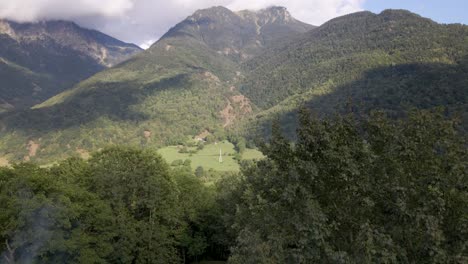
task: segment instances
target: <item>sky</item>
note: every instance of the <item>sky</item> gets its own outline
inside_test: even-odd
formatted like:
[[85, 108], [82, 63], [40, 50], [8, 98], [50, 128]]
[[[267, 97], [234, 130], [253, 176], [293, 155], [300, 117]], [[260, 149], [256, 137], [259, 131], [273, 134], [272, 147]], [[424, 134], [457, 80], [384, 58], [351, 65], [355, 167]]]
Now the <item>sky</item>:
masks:
[[363, 6], [364, 9], [375, 13], [379, 13], [383, 10], [389, 8], [406, 9], [440, 23], [457, 23], [468, 24], [468, 0], [366, 0]]
[[313, 25], [320, 25], [335, 17], [363, 10], [368, 10], [378, 13], [387, 8], [407, 9], [442, 23], [461, 23], [468, 24], [468, 0], [0, 0], [0, 17], [21, 22], [27, 22], [52, 19], [72, 20], [82, 26], [98, 30], [124, 41], [134, 43], [146, 48], [154, 42], [174, 25], [190, 15], [196, 10], [220, 5], [235, 10], [251, 9], [256, 10], [274, 5], [286, 7], [295, 18]]

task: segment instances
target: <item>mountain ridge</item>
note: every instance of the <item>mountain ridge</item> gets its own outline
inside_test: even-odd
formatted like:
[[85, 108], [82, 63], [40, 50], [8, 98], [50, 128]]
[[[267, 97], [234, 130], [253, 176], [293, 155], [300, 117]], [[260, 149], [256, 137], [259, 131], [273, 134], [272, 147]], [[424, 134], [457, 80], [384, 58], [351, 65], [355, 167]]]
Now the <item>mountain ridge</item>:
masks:
[[[268, 30], [257, 35], [256, 24], [250, 20], [245, 20], [230, 10], [218, 7], [199, 11], [179, 23], [148, 49], [122, 63], [82, 81], [73, 88], [57, 95], [27, 111], [3, 116], [1, 133], [5, 135], [14, 130], [20, 131], [31, 140], [40, 146], [37, 155], [32, 156], [22, 151], [6, 154], [10, 159], [19, 160], [25, 158], [41, 162], [53, 156], [58, 157], [77, 155], [76, 149], [91, 151], [102, 144], [108, 144], [116, 141], [131, 145], [160, 146], [185, 141], [188, 135], [197, 135], [203, 131], [208, 130], [215, 134], [224, 134], [224, 127], [229, 126], [255, 112], [255, 106], [238, 91], [236, 84], [243, 74], [240, 70], [240, 63], [247, 58], [261, 53], [266, 46], [256, 44], [259, 36], [273, 35], [265, 41], [296, 35], [305, 32], [310, 26], [291, 19], [286, 20], [278, 19], [268, 22]], [[22, 144], [23, 139], [14, 137], [7, 145]], [[230, 17], [236, 23], [228, 23], [226, 17]], [[152, 138], [145, 138], [149, 133]]]
[[[118, 65], [95, 75], [70, 89], [23, 113], [3, 116], [0, 132], [1, 138], [10, 140], [0, 140], [0, 153], [12, 160], [21, 160], [25, 156], [38, 162], [46, 162], [50, 159], [78, 155], [76, 149], [92, 151], [109, 144], [125, 144], [149, 148], [178, 144], [206, 130], [220, 139], [227, 133], [242, 134], [256, 134], [250, 128], [262, 129], [275, 115], [287, 116], [302, 105], [319, 106], [316, 111], [339, 110], [348, 97], [367, 102], [374, 109], [386, 108], [390, 111], [399, 111], [402, 107], [400, 100], [405, 96], [413, 96], [404, 91], [421, 91], [414, 94], [422, 99], [407, 100], [417, 107], [464, 104], [463, 76], [460, 66], [444, 67], [445, 64], [455, 64], [462, 60], [468, 49], [464, 44], [467, 27], [441, 25], [407, 12], [387, 11], [380, 15], [364, 12], [335, 19], [319, 27], [307, 26], [307, 30], [290, 19], [284, 20], [283, 8], [269, 10], [278, 15], [277, 20], [269, 19], [270, 30], [258, 32], [256, 23], [245, 10], [242, 14], [250, 17], [246, 20], [228, 9], [218, 8], [198, 11], [169, 30], [167, 34], [145, 51]], [[27, 145], [30, 140], [40, 145], [37, 155], [30, 157], [26, 151], [6, 151]], [[422, 87], [424, 78], [435, 79], [432, 86]], [[451, 82], [439, 77], [450, 74], [457, 77]], [[264, 40], [267, 45], [258, 45], [257, 41], [263, 33]], [[361, 78], [368, 75], [372, 88]], [[449, 88], [448, 97], [440, 93]], [[413, 64], [425, 64], [419, 67], [404, 66]], [[413, 69], [405, 74], [403, 69]], [[431, 74], [422, 74], [427, 69]], [[376, 95], [383, 100], [375, 100]]]
[[[20, 23], [4, 19], [0, 19], [0, 34], [5, 33], [18, 42], [23, 41], [35, 41], [47, 38], [51, 38], [59, 44], [65, 46], [70, 47], [75, 50], [80, 51], [98, 60], [103, 66], [110, 67], [125, 60], [125, 51], [122, 56], [117, 56], [112, 58], [108, 62], [99, 48], [105, 48], [109, 49], [113, 47], [123, 50], [128, 49], [130, 54], [132, 50], [141, 50], [141, 48], [134, 44], [124, 42], [93, 29], [84, 28], [71, 21], [59, 20], [45, 20], [36, 22]], [[90, 44], [103, 47], [88, 46]]]
[[[368, 115], [373, 109], [385, 110], [393, 116], [400, 116], [405, 109], [418, 108], [429, 109], [440, 106], [446, 107], [446, 112], [452, 116], [468, 112], [468, 97], [463, 80], [466, 76], [462, 70], [466, 68], [468, 27], [457, 24], [439, 24], [431, 20], [405, 10], [386, 10], [378, 14], [367, 12], [359, 12], [334, 19], [313, 30], [306, 33], [295, 41], [267, 51], [244, 65], [247, 75], [241, 86], [241, 92], [262, 110], [251, 119], [250, 130], [257, 130], [256, 126], [260, 126], [259, 130], [267, 130], [271, 121], [279, 115], [284, 122], [288, 124], [288, 134], [293, 134], [295, 125], [290, 122], [295, 119], [294, 114], [299, 107], [306, 105], [320, 115], [346, 112], [350, 103], [354, 104], [353, 109], [363, 115]], [[466, 128], [468, 119], [465, 113], [461, 115], [462, 126]]]
[[0, 86], [0, 99], [3, 103], [0, 107], [0, 111], [27, 108], [69, 88], [78, 82], [104, 69], [119, 63], [142, 50], [136, 45], [125, 43], [97, 31], [82, 28], [73, 22], [63, 21], [45, 21], [33, 23], [19, 23], [7, 20], [0, 20], [0, 74], [3, 80]]
[[[195, 13], [179, 23], [162, 36], [161, 40], [186, 34], [205, 43], [211, 48], [215, 50], [219, 53], [241, 62], [249, 59], [258, 54], [264, 47], [272, 44], [276, 40], [289, 36], [292, 31], [303, 33], [316, 27], [299, 21], [293, 18], [286, 8], [277, 7], [273, 7], [256, 11], [250, 11], [246, 10], [234, 12], [222, 6], [218, 6], [207, 9], [197, 10]], [[226, 31], [230, 33], [226, 35]]]

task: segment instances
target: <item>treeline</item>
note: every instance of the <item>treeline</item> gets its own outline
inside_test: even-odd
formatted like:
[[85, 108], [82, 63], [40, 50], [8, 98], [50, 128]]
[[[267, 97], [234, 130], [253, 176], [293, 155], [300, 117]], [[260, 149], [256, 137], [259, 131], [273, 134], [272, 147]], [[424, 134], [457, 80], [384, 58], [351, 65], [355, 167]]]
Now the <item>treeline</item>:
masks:
[[41, 168], [33, 164], [20, 164], [8, 169], [2, 169], [0, 173], [0, 215], [2, 263], [174, 263], [189, 262], [207, 254], [221, 259], [227, 257], [223, 245], [223, 240], [216, 236], [225, 232], [217, 231], [219, 223], [217, 208], [214, 202], [214, 189], [206, 187], [192, 173], [190, 167], [181, 167], [171, 170], [164, 160], [155, 152], [116, 147], [97, 152], [89, 161], [74, 158], [66, 160], [51, 168]]
[[71, 158], [48, 169], [31, 164], [21, 164], [0, 171], [0, 222], [2, 261], [8, 263], [189, 263], [203, 260], [227, 260], [231, 263], [466, 263], [468, 259], [468, 195], [467, 166], [468, 158], [465, 138], [458, 133], [456, 121], [446, 119], [442, 112], [413, 112], [397, 122], [378, 112], [366, 119], [349, 116], [323, 120], [314, 119], [305, 109], [300, 114], [296, 143], [285, 139], [278, 124], [274, 125], [271, 140], [261, 147], [267, 159], [244, 163], [242, 172], [237, 175], [227, 175], [211, 186], [204, 185], [187, 166], [171, 169], [155, 152], [116, 147], [97, 152], [89, 161]]
[[400, 121], [390, 120], [380, 113], [376, 113], [364, 121], [353, 117], [338, 117], [331, 120], [319, 121], [303, 110], [300, 114], [300, 125], [297, 131], [297, 141], [294, 145], [283, 137], [278, 125], [274, 125], [271, 142], [262, 148], [267, 159], [245, 166], [229, 199], [231, 211], [227, 226], [231, 226], [236, 237], [231, 253], [231, 263], [466, 263], [468, 259], [468, 182], [466, 141], [457, 131], [457, 122], [447, 120], [441, 111], [410, 113]]

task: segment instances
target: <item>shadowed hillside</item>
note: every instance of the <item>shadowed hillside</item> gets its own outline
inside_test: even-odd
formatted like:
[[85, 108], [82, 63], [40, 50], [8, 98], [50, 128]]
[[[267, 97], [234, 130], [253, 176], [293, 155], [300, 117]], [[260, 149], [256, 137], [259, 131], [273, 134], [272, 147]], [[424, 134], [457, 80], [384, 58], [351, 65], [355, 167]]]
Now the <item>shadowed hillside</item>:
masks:
[[450, 113], [466, 113], [467, 98], [466, 91], [466, 58], [468, 54], [468, 27], [463, 25], [442, 25], [404, 10], [387, 10], [378, 15], [368, 12], [361, 12], [334, 19], [320, 27], [304, 34], [293, 42], [278, 45], [246, 63], [244, 69], [247, 75], [240, 86], [240, 91], [262, 110], [258, 114], [247, 121], [248, 127], [253, 128], [280, 115], [290, 134], [294, 132], [295, 116], [290, 114], [305, 104], [319, 115], [348, 111], [347, 105], [352, 105], [354, 110], [366, 113], [374, 109], [381, 109], [391, 112], [394, 116], [406, 108], [429, 108], [439, 106], [447, 107]]
[[141, 50], [140, 48], [132, 44], [127, 44], [97, 31], [82, 28], [72, 22], [60, 21], [52, 21], [33, 23], [18, 23], [0, 19], [0, 76], [2, 81], [0, 85], [0, 111], [27, 108], [43, 101], [71, 87], [75, 84], [106, 68], [118, 64]]
[[298, 40], [285, 46], [278, 47], [247, 63], [245, 69], [248, 74], [241, 89], [243, 93], [262, 109], [267, 109], [280, 103], [290, 97], [297, 96], [315, 90], [321, 90], [325, 93], [339, 86], [361, 78], [364, 72], [376, 68], [415, 63], [442, 63], [453, 64], [468, 55], [468, 27], [461, 25], [442, 25], [407, 11], [399, 10], [387, 10], [378, 15], [367, 12], [361, 12], [334, 19], [320, 27], [305, 34]]
[[297, 128], [297, 105], [305, 106], [318, 116], [322, 117], [330, 117], [340, 114], [353, 113], [360, 116], [368, 116], [373, 110], [384, 110], [390, 117], [397, 118], [402, 117], [411, 109], [433, 109], [442, 106], [445, 110], [445, 114], [459, 119], [462, 129], [466, 131], [468, 124], [468, 76], [468, 60], [465, 58], [455, 64], [433, 63], [417, 63], [375, 68], [364, 72], [361, 78], [334, 88], [331, 92], [322, 93], [312, 91], [303, 95], [302, 97], [296, 96], [266, 111], [261, 112], [247, 120], [248, 133], [252, 136], [270, 134], [272, 120], [279, 118], [284, 127], [285, 133], [289, 136], [294, 135]]

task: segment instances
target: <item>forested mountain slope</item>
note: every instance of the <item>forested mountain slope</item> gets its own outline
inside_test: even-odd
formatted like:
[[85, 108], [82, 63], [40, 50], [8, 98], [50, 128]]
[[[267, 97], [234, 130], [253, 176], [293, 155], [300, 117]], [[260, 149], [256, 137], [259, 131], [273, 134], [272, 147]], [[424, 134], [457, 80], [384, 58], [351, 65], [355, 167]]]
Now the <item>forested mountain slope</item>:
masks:
[[[467, 115], [468, 92], [467, 85], [468, 27], [462, 24], [442, 25], [404, 10], [387, 10], [378, 15], [368, 12], [356, 13], [335, 19], [305, 34], [295, 42], [277, 46], [245, 64], [246, 77], [240, 91], [263, 111], [257, 115], [257, 121], [261, 123], [275, 115], [293, 112], [299, 105], [306, 104], [320, 114], [347, 111], [346, 106], [352, 106], [354, 111], [368, 112], [373, 109], [384, 109], [396, 114], [402, 110], [413, 107], [420, 108], [431, 108], [437, 106], [444, 106], [453, 114]], [[295, 118], [284, 118], [286, 123]]]
[[256, 12], [244, 11], [235, 13], [223, 7], [214, 8], [200, 10], [177, 25], [149, 49], [127, 61], [81, 82], [72, 89], [60, 94], [29, 110], [3, 116], [0, 150], [9, 160], [34, 159], [42, 163], [54, 158], [82, 154], [110, 144], [124, 144], [145, 147], [155, 147], [182, 142], [205, 131], [221, 136], [227, 129], [247, 135], [264, 134], [272, 118], [279, 115], [290, 132], [295, 128], [295, 113], [300, 106], [306, 105], [320, 115], [351, 111], [366, 114], [375, 109], [384, 109], [396, 118], [406, 109], [446, 107], [448, 114], [460, 117], [466, 127], [467, 99], [467, 86], [468, 27], [463, 25], [442, 25], [404, 10], [387, 10], [378, 15], [367, 12], [356, 13], [335, 19], [315, 29], [293, 19], [284, 9], [276, 7]]
[[[35, 159], [41, 162], [51, 158], [64, 157], [98, 149], [108, 144], [125, 144], [152, 147], [185, 141], [188, 136], [194, 136], [206, 130], [212, 133], [223, 133], [223, 129], [251, 114], [255, 111], [255, 106], [237, 90], [236, 84], [242, 76], [240, 62], [261, 53], [278, 40], [292, 38], [313, 28], [292, 18], [284, 8], [273, 7], [255, 12], [243, 11], [236, 13], [222, 7], [216, 7], [204, 10], [200, 10], [173, 28], [148, 50], [139, 54], [127, 61], [108, 70], [101, 72], [77, 85], [73, 88], [52, 98], [28, 111], [2, 116], [1, 152], [12, 160]], [[37, 146], [38, 151], [31, 152], [31, 146]]]
[[0, 111], [10, 110], [16, 108], [26, 108], [38, 103], [71, 87], [80, 81], [108, 67], [116, 65], [142, 49], [132, 44], [125, 43], [97, 31], [82, 28], [72, 22], [60, 21], [49, 21], [34, 23], [18, 23], [6, 20], [0, 20], [0, 76], [1, 80], [0, 87]]

